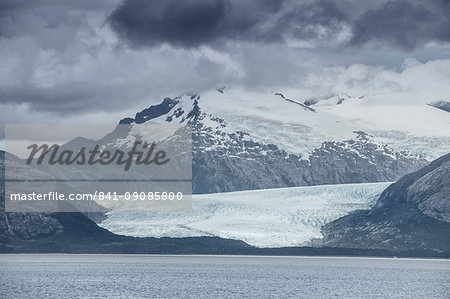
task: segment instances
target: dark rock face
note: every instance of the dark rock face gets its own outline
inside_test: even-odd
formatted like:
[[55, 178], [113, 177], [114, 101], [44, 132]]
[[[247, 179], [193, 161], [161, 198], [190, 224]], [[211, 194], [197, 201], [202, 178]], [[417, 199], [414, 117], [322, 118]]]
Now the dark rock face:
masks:
[[368, 249], [382, 249], [398, 251], [411, 250], [431, 250], [442, 252], [450, 250], [450, 155], [449, 153], [416, 172], [406, 175], [397, 182], [388, 187], [382, 194], [374, 207], [368, 211], [359, 211], [339, 219], [326, 225], [322, 231], [324, 239], [317, 243], [323, 246], [342, 247]]
[[134, 119], [129, 117], [127, 117], [125, 118], [121, 120], [120, 120], [119, 124], [130, 124], [134, 123]]
[[280, 93], [275, 93], [275, 95], [279, 96], [286, 101], [300, 106], [304, 108], [307, 111], [316, 112], [316, 110], [310, 107], [308, 106], [311, 106], [305, 103], [301, 103], [297, 101], [287, 98], [282, 94]]
[[[357, 138], [344, 141], [337, 141], [323, 142], [321, 147], [314, 150], [307, 160], [298, 155], [289, 154], [273, 144], [265, 144], [251, 140], [246, 132], [225, 133], [219, 127], [226, 127], [226, 121], [206, 114], [202, 112], [195, 122], [191, 122], [193, 130], [193, 193], [209, 193], [259, 189], [328, 184], [376, 182], [387, 181], [393, 181], [405, 174], [416, 170], [428, 163], [424, 158], [411, 155], [406, 152], [395, 152], [387, 146], [373, 143], [368, 135], [363, 132], [355, 132]], [[214, 129], [203, 124], [206, 117], [218, 123], [219, 129]]]
[[431, 103], [429, 105], [442, 110], [448, 112], [450, 112], [450, 102], [446, 101], [439, 101]]
[[160, 104], [154, 105], [137, 113], [134, 119], [130, 118], [126, 118], [120, 121], [120, 124], [129, 124], [134, 122], [138, 124], [143, 123], [148, 120], [156, 118], [162, 115], [166, 114], [178, 103], [177, 99], [172, 99], [168, 97], [167, 96]]
[[386, 145], [378, 144], [373, 143], [369, 137], [363, 132], [356, 132], [356, 138], [344, 141], [332, 142], [324, 142], [321, 148], [314, 150], [309, 159], [309, 164], [311, 168], [311, 176], [313, 180], [310, 184], [323, 184], [360, 183], [386, 181], [392, 181], [397, 179], [404, 174], [418, 169], [426, 164], [425, 159], [411, 155], [406, 152], [395, 152]]
[[5, 163], [4, 165], [5, 153], [0, 150], [0, 243], [16, 238], [25, 239], [30, 239], [58, 231], [62, 228], [61, 224], [55, 219], [45, 214], [25, 213], [5, 213], [5, 188], [4, 179]]

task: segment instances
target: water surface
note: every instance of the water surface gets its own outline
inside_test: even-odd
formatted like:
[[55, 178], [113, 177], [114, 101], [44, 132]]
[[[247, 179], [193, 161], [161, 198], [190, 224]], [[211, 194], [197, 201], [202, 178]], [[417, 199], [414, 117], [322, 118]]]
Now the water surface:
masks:
[[266, 257], [244, 256], [180, 256], [146, 255], [76, 255], [54, 254], [23, 254], [13, 255], [5, 254], [0, 256], [0, 298], [48, 298], [52, 297], [115, 298], [238, 298], [247, 297], [270, 298], [327, 298], [334, 297], [357, 298], [450, 298], [450, 260], [427, 259], [352, 258], [330, 257]]

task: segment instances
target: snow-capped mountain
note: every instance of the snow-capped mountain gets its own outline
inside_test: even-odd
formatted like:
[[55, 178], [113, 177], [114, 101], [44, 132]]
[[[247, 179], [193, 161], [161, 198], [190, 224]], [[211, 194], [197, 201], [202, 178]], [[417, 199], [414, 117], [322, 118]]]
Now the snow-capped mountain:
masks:
[[[219, 126], [214, 119], [218, 118], [226, 122], [226, 130], [222, 125], [220, 130], [230, 133], [239, 131], [246, 132], [253, 141], [274, 144], [291, 154], [300, 154], [305, 158], [324, 141], [345, 140], [355, 137], [353, 131], [362, 131], [372, 134], [376, 140], [415, 154], [426, 154], [431, 160], [446, 153], [450, 144], [450, 115], [444, 111], [428, 105], [429, 99], [425, 99], [423, 104], [393, 103], [388, 102], [388, 96], [378, 100], [378, 96], [363, 95], [353, 97], [346, 94], [341, 94], [327, 98], [300, 99], [283, 92], [265, 93], [244, 91], [230, 88], [219, 91], [214, 90], [200, 94], [192, 94], [179, 96], [172, 99], [166, 98], [166, 103], [147, 108], [136, 114], [136, 123], [140, 123], [144, 120], [154, 122], [176, 122], [185, 121], [188, 113], [200, 111], [207, 116], [202, 120], [206, 127], [214, 128]], [[122, 122], [133, 122], [131, 117]], [[414, 140], [409, 146], [406, 140]], [[434, 139], [433, 145], [429, 143]]]
[[[302, 101], [281, 93], [264, 94], [244, 92], [226, 88], [222, 88], [201, 94], [186, 94], [172, 98], [167, 97], [157, 104], [144, 109], [133, 116], [122, 119], [115, 130], [96, 142], [102, 148], [116, 148], [123, 149], [132, 146], [135, 140], [175, 144], [177, 130], [188, 125], [192, 128], [192, 188], [194, 194], [330, 184], [381, 182], [392, 181], [425, 165], [428, 158], [447, 151], [450, 146], [450, 138], [448, 131], [441, 128], [449, 125], [448, 113], [425, 104], [413, 115], [416, 119], [400, 122], [386, 116], [397, 108], [388, 105], [382, 106], [385, 111], [379, 114], [384, 121], [383, 126], [369, 112], [379, 106], [364, 104], [366, 97], [353, 97], [344, 94], [328, 98]], [[93, 141], [77, 138], [61, 148], [89, 146]], [[71, 170], [52, 168], [55, 176], [65, 178]], [[117, 173], [112, 167], [104, 167], [103, 173]], [[154, 124], [164, 124], [163, 129], [154, 130]], [[359, 111], [361, 117], [353, 118], [354, 111]], [[91, 178], [88, 171], [84, 176]]]
[[[399, 107], [387, 105], [382, 107], [385, 111], [374, 117], [369, 112], [382, 108], [365, 104], [366, 96], [354, 97], [344, 94], [328, 98], [302, 101], [293, 99], [282, 93], [264, 94], [243, 92], [239, 90], [222, 88], [202, 94], [187, 94], [172, 98], [167, 97], [159, 104], [151, 106], [139, 112], [133, 117], [124, 118], [120, 123], [130, 126], [134, 136], [139, 139], [146, 133], [139, 133], [144, 123], [189, 124], [193, 127], [193, 193], [206, 193], [309, 185], [393, 181], [405, 174], [416, 170], [427, 163], [426, 159], [446, 152], [450, 145], [450, 135], [441, 127], [450, 126], [450, 120], [447, 113], [426, 105], [420, 106], [419, 118], [402, 122], [392, 118], [391, 114]], [[354, 118], [355, 111], [359, 111], [360, 117]]]
[[[173, 98], [165, 98], [161, 104], [150, 107], [138, 112], [134, 118], [124, 118], [121, 123], [141, 123], [147, 121], [160, 123], [184, 122], [199, 111], [206, 116], [201, 119], [205, 127], [218, 128], [227, 133], [240, 131], [248, 133], [253, 141], [274, 144], [291, 154], [300, 154], [305, 158], [324, 141], [342, 140], [354, 138], [354, 131], [362, 131], [372, 134], [376, 141], [383, 141], [391, 146], [409, 151], [413, 154], [423, 154], [432, 159], [445, 154], [450, 144], [450, 134], [448, 129], [450, 125], [450, 116], [444, 111], [431, 106], [424, 101], [423, 105], [402, 103], [398, 105], [385, 103], [367, 95], [355, 97], [345, 94], [336, 95], [328, 98], [298, 99], [281, 92], [267, 93], [254, 93], [237, 89], [223, 89], [198, 94], [187, 94]], [[404, 140], [415, 140], [409, 146]], [[435, 142], [429, 145], [433, 137]]]
[[[364, 103], [367, 98], [342, 95], [312, 101], [295, 99], [285, 93], [259, 94], [242, 93], [231, 89], [222, 89], [201, 94], [188, 94], [164, 100], [120, 121], [121, 125], [98, 141], [76, 138], [61, 148], [87, 146], [94, 143], [104, 148], [114, 147], [123, 149], [131, 146], [136, 139], [167, 143], [174, 142], [178, 130], [188, 124], [192, 127], [192, 183], [194, 195], [193, 212], [189, 214], [154, 214], [111, 211], [102, 225], [114, 232], [131, 235], [183, 237], [192, 236], [217, 236], [242, 240], [258, 246], [289, 246], [309, 244], [313, 238], [321, 238], [320, 227], [355, 210], [370, 208], [387, 183], [348, 185], [354, 183], [390, 182], [425, 165], [428, 159], [448, 150], [450, 144], [448, 112], [428, 105], [399, 107]], [[46, 234], [49, 226], [55, 233], [62, 227], [44, 215], [26, 217], [27, 221], [43, 221], [37, 234]], [[256, 191], [261, 189], [346, 183], [340, 186], [323, 186], [275, 189]], [[56, 173], [48, 173], [62, 179], [73, 170], [62, 169]], [[155, 124], [171, 124], [163, 132], [152, 129]], [[153, 229], [138, 229], [135, 222], [152, 224]], [[203, 195], [209, 193], [237, 191], [249, 191]], [[399, 117], [403, 113], [410, 113], [411, 118]], [[22, 227], [19, 223], [17, 233], [22, 235]], [[18, 224], [22, 216], [14, 214]], [[372, 115], [370, 111], [376, 111], [379, 115]], [[24, 235], [30, 235], [25, 229]]]

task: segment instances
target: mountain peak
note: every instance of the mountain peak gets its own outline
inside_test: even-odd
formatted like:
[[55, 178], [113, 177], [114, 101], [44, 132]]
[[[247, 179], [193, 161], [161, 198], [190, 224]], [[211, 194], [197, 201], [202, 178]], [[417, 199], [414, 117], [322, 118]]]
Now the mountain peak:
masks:
[[357, 99], [360, 100], [364, 98], [364, 96], [354, 97], [351, 96], [345, 93], [341, 93], [343, 94], [337, 94], [327, 98], [320, 99], [316, 98], [317, 99], [311, 99], [304, 101], [303, 105], [304, 104], [309, 107], [312, 106], [329, 106], [340, 105], [345, 102], [349, 100]]
[[215, 89], [218, 91], [218, 92], [223, 94], [226, 90], [227, 90], [229, 89], [225, 86], [224, 86], [220, 88]]
[[307, 111], [316, 112], [315, 109], [312, 108], [305, 104], [288, 98], [283, 95], [285, 94], [279, 93], [275, 93], [276, 96], [279, 96], [286, 101], [300, 106], [305, 110]]
[[196, 94], [187, 94], [173, 98], [167, 97], [163, 99], [161, 103], [149, 107], [137, 113], [134, 118], [128, 117], [122, 119], [118, 124], [134, 124], [132, 123], [140, 124], [152, 120], [160, 119], [159, 122], [170, 122], [183, 116], [180, 120], [180, 123], [197, 115], [199, 111], [198, 102], [200, 95], [195, 93]]

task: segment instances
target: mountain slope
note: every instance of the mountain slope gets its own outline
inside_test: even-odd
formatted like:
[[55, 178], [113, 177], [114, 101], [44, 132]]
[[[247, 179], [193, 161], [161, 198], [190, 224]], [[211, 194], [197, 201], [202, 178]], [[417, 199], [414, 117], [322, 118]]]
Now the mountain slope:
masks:
[[[433, 250], [407, 251], [393, 252], [388, 250], [368, 249], [336, 248], [325, 247], [319, 248], [305, 247], [259, 248], [253, 247], [241, 241], [208, 236], [200, 237], [170, 238], [139, 238], [117, 235], [97, 226], [94, 222], [81, 213], [66, 213], [44, 214], [22, 213], [4, 213], [4, 180], [0, 178], [0, 253], [23, 253], [27, 252], [36, 253], [49, 253], [53, 252], [64, 253], [141, 253], [164, 254], [249, 254], [272, 255], [314, 255], [377, 256], [434, 257], [449, 257], [450, 251], [437, 252]], [[4, 165], [3, 160], [4, 152], [0, 151], [0, 170], [4, 171]]]
[[[168, 140], [171, 136], [163, 136], [153, 129], [152, 124], [172, 124], [178, 127], [190, 125], [192, 129], [192, 187], [195, 194], [330, 184], [381, 182], [392, 181], [427, 164], [425, 153], [441, 150], [450, 140], [446, 135], [435, 137], [443, 132], [439, 130], [430, 131], [428, 136], [410, 136], [396, 131], [395, 122], [390, 121], [388, 125], [395, 125], [389, 131], [383, 130], [387, 125], [377, 126], [344, 115], [355, 109], [364, 109], [360, 107], [366, 99], [343, 95], [303, 103], [280, 93], [266, 94], [239, 93], [228, 88], [202, 94], [187, 94], [173, 98], [167, 97], [160, 103], [137, 112], [135, 116], [122, 119], [119, 126], [112, 132], [96, 142], [101, 147], [131, 147], [135, 140], [160, 141]], [[448, 113], [425, 105], [425, 119], [445, 124]], [[83, 138], [70, 143], [79, 147], [83, 146]], [[378, 128], [383, 132], [371, 134], [364, 130]], [[53, 174], [59, 178], [65, 178], [66, 170]], [[407, 144], [414, 144], [412, 152], [404, 150]], [[414, 131], [409, 122], [407, 128]], [[88, 146], [92, 141], [85, 140]]]
[[[308, 106], [286, 98], [282, 94], [274, 95], [277, 100], [275, 110], [282, 106], [283, 112], [290, 112], [294, 109], [290, 104], [303, 105], [300, 110], [296, 109], [299, 117], [305, 117], [304, 122], [317, 122], [346, 131], [347, 139], [340, 140], [303, 125], [293, 125], [292, 119], [281, 124], [267, 118], [243, 117], [238, 114], [228, 114], [211, 104], [212, 100], [196, 94], [164, 99], [160, 104], [151, 106], [137, 113], [134, 118], [125, 118], [119, 123], [130, 125], [133, 138], [152, 138], [147, 131], [138, 128], [153, 123], [165, 123], [190, 124], [193, 130], [193, 193], [208, 193], [327, 184], [377, 182], [395, 180], [405, 174], [418, 169], [426, 164], [424, 157], [404, 151], [394, 151], [388, 145], [373, 141], [374, 136], [361, 131], [347, 131], [355, 126], [341, 125], [339, 121], [330, 124], [330, 114], [306, 109]], [[218, 93], [225, 97], [228, 90]], [[221, 100], [234, 100], [232, 96]], [[205, 96], [214, 98], [210, 93]], [[353, 100], [348, 98], [344, 103]], [[219, 118], [217, 114], [225, 116]]]
[[327, 224], [322, 230], [324, 240], [318, 243], [322, 246], [363, 248], [397, 250], [397, 251], [418, 249], [425, 250], [446, 251], [450, 250], [450, 154], [447, 154], [414, 173], [409, 174], [390, 186], [383, 192], [374, 208], [368, 211], [359, 211]]

